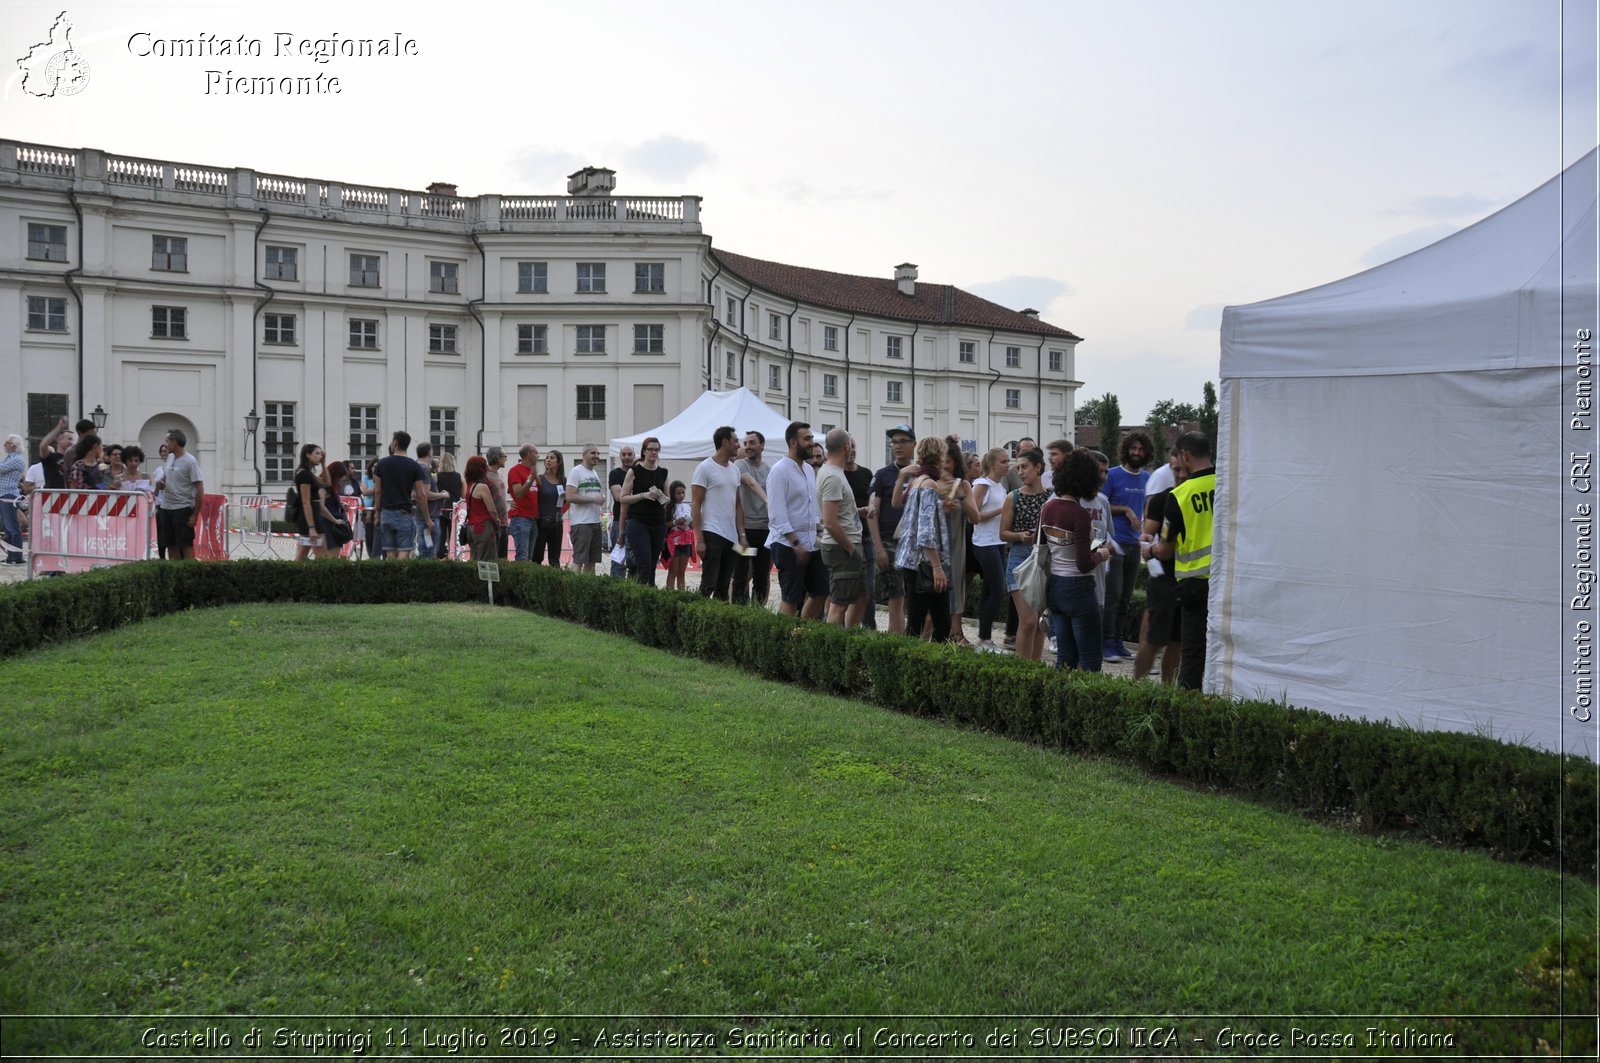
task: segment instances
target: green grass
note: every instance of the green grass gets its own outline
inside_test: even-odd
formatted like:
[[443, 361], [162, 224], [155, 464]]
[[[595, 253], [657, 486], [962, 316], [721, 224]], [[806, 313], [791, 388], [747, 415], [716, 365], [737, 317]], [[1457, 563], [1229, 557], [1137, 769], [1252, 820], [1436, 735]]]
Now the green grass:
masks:
[[[1259, 806], [1164, 783], [1117, 765], [1075, 759], [770, 683], [522, 612], [478, 606], [258, 606], [177, 615], [9, 661], [0, 732], [0, 1013], [919, 1014], [1432, 1013], [1490, 1008], [1557, 923], [1559, 876], [1468, 854], [1344, 832]], [[106, 1027], [12, 1023], [6, 1045], [121, 1043]], [[1570, 880], [1567, 899], [1592, 892]]]

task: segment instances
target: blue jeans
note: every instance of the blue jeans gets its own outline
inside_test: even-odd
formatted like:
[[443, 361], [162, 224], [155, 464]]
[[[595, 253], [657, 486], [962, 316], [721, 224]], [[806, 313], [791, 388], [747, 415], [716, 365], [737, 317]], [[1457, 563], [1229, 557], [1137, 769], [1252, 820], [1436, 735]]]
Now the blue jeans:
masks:
[[10, 547], [0, 547], [5, 556], [0, 557], [0, 562], [21, 564], [23, 558], [17, 502], [9, 500], [0, 500], [0, 535]]
[[509, 533], [515, 548], [515, 561], [527, 561], [532, 559], [533, 548], [537, 538], [537, 520], [513, 515], [509, 520]]
[[410, 510], [392, 509], [383, 509], [379, 515], [380, 545], [386, 557], [391, 552], [407, 555], [413, 554], [416, 537], [416, 526], [414, 516]]
[[1093, 576], [1060, 576], [1053, 574], [1049, 577], [1048, 602], [1052, 632], [1057, 644], [1057, 668], [1075, 668], [1090, 672], [1100, 672], [1102, 663], [1102, 639], [1101, 612], [1096, 599]]

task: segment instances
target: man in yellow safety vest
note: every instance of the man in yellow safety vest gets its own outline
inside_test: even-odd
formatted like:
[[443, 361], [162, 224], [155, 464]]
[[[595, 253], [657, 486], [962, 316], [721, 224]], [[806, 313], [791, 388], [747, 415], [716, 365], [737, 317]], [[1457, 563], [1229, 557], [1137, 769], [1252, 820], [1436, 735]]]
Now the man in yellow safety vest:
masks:
[[1210, 441], [1198, 431], [1182, 434], [1176, 444], [1180, 465], [1188, 478], [1172, 490], [1165, 514], [1161, 516], [1161, 532], [1151, 554], [1165, 562], [1170, 562], [1177, 580], [1177, 598], [1181, 613], [1182, 644], [1178, 686], [1200, 690], [1204, 674], [1210, 566], [1212, 553], [1215, 476]]

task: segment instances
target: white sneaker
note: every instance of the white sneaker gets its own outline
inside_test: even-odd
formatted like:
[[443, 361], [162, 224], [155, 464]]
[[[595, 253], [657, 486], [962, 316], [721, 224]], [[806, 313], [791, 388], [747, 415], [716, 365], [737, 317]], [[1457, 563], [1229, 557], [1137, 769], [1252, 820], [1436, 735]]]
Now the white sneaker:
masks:
[[1057, 652], [1056, 640], [1052, 636], [1047, 636], [1046, 638], [1044, 647], [1045, 651], [1053, 655]]
[[976, 648], [979, 653], [993, 654], [1003, 652], [989, 640], [981, 640], [976, 643]]

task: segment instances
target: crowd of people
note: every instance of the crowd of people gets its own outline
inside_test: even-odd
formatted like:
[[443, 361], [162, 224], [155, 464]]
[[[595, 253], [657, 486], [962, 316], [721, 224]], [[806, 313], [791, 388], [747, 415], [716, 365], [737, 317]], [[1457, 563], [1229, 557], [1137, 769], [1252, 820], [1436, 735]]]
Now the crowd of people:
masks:
[[154, 507], [159, 558], [176, 560], [192, 558], [204, 487], [199, 461], [187, 451], [187, 435], [177, 428], [169, 432], [160, 446], [156, 461], [147, 467], [147, 457], [138, 445], [105, 442], [100, 429], [88, 418], [71, 425], [64, 415], [39, 442], [37, 463], [26, 465], [24, 440], [18, 434], [7, 435], [0, 463], [0, 545], [6, 564], [24, 564], [24, 545], [28, 539], [26, 498], [39, 488], [138, 492], [147, 495]]
[[[701, 595], [733, 603], [767, 605], [776, 570], [779, 612], [848, 626], [883, 627], [889, 632], [967, 645], [962, 623], [971, 584], [982, 575], [975, 650], [1040, 660], [1049, 648], [1058, 666], [1098, 672], [1104, 661], [1133, 659], [1136, 676], [1148, 676], [1159, 653], [1162, 680], [1198, 689], [1203, 671], [1214, 476], [1208, 439], [1196, 432], [1183, 434], [1159, 468], [1153, 443], [1143, 431], [1123, 437], [1115, 467], [1106, 455], [1057, 439], [1041, 449], [1032, 438], [973, 454], [954, 436], [917, 438], [906, 423], [887, 430], [892, 461], [875, 471], [858, 466], [855, 440], [837, 427], [817, 441], [808, 423], [788, 424], [780, 457], [768, 459], [764, 434], [721, 426], [687, 480], [671, 479], [656, 436], [619, 449], [619, 464], [602, 484], [597, 446], [587, 445], [569, 471], [563, 453], [523, 444], [514, 465], [498, 445], [468, 459], [459, 473], [453, 457], [395, 432], [387, 456], [368, 465], [331, 461], [315, 442], [303, 445], [285, 505], [297, 537], [296, 560], [334, 555], [359, 534], [372, 558], [448, 557], [452, 507], [464, 504], [457, 540], [475, 561], [520, 559], [588, 571], [609, 558], [610, 574], [654, 586], [663, 567], [668, 588], [685, 589], [688, 566], [699, 564]], [[21, 495], [38, 486], [148, 492], [156, 506], [160, 556], [191, 557], [203, 483], [182, 431], [169, 432], [156, 468], [146, 473], [140, 447], [104, 444], [89, 420], [69, 432], [65, 418], [40, 442], [40, 463], [24, 471], [21, 438], [9, 436], [0, 463], [0, 530], [9, 564], [22, 562]], [[1017, 568], [1041, 549], [1049, 580], [1046, 606], [1036, 611], [1018, 585]], [[1141, 562], [1148, 566], [1147, 601], [1137, 656], [1121, 638]], [[1007, 595], [1011, 605], [999, 641], [994, 631]]]

